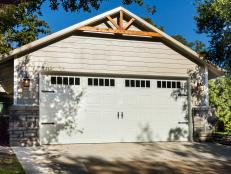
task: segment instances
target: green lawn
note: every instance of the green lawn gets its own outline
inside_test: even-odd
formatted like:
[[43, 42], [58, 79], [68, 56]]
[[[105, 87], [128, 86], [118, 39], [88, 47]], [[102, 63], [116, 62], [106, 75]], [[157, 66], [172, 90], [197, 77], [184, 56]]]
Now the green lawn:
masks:
[[215, 134], [223, 136], [230, 136], [231, 134], [231, 132], [215, 132]]
[[21, 165], [17, 159], [15, 155], [3, 154], [1, 154], [0, 163], [0, 174], [25, 174], [25, 173]]

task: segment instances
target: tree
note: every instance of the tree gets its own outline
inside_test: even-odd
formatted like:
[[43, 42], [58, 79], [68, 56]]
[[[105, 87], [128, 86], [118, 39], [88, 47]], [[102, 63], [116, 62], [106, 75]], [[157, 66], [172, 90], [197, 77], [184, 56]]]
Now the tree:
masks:
[[[90, 12], [92, 8], [97, 10], [99, 9], [102, 2], [108, 0], [50, 0], [50, 5], [51, 9], [56, 10], [61, 6], [66, 10], [64, 11], [69, 11], [73, 12], [81, 10], [85, 11]], [[143, 0], [121, 0], [122, 3], [126, 5], [131, 5], [129, 4], [135, 3], [141, 6], [144, 3]], [[151, 10], [152, 10], [152, 8], [148, 6], [147, 8]], [[39, 1], [43, 1], [45, 0], [41, 0]]]
[[9, 53], [9, 51], [16, 47], [18, 47], [33, 41], [37, 39], [39, 35], [49, 33], [49, 29], [48, 24], [44, 21], [38, 19], [38, 15], [34, 14], [34, 8], [39, 8], [39, 6], [35, 6], [35, 4], [25, 1], [15, 1], [11, 3], [13, 4], [1, 4], [0, 17], [0, 55], [5, 55]]
[[206, 58], [215, 64], [230, 71], [231, 65], [231, 1], [229, 0], [196, 0], [196, 6], [198, 15], [195, 17], [197, 24], [198, 32], [207, 34], [207, 35], [210, 39], [210, 45], [207, 52], [206, 53]]
[[[206, 47], [205, 49], [205, 44], [202, 42], [198, 40], [194, 41], [195, 42], [190, 42], [186, 40], [183, 36], [178, 34], [179, 35], [172, 35], [172, 37], [186, 46], [190, 47], [192, 49], [198, 53], [202, 56], [204, 55], [205, 51]], [[158, 26], [154, 23], [152, 19], [148, 17], [143, 17], [144, 20], [154, 26], [163, 31], [164, 31], [164, 27], [162, 26]]]
[[176, 34], [178, 35], [172, 35], [172, 37], [186, 46], [187, 46], [191, 48], [192, 48], [194, 44], [192, 43], [194, 42], [190, 42], [185, 39], [182, 35]]
[[[39, 20], [39, 16], [42, 15], [41, 11], [41, 7], [44, 3], [44, 2], [48, 0], [2, 0], [0, 3], [0, 55], [5, 55], [9, 53], [9, 51], [15, 48], [31, 42], [37, 39], [39, 35], [47, 35], [50, 31], [48, 25], [45, 21]], [[91, 12], [91, 9], [99, 9], [102, 2], [106, 1], [108, 0], [49, 0], [49, 4], [50, 8], [53, 10], [57, 10], [61, 5], [66, 11], [77, 12], [81, 10], [88, 12]], [[128, 5], [135, 3], [141, 6], [144, 4], [143, 0], [120, 0], [123, 4]], [[146, 4], [146, 8], [148, 12], [153, 13], [155, 12], [155, 7], [150, 5]]]
[[202, 56], [204, 55], [206, 48], [205, 49], [205, 44], [202, 42], [197, 40], [193, 42], [190, 42], [185, 39], [182, 35], [172, 35], [172, 37], [186, 46], [190, 47], [192, 49]]
[[209, 98], [210, 106], [214, 107], [215, 109], [215, 114], [219, 120], [219, 121], [224, 123], [225, 132], [226, 131], [231, 132], [231, 80], [226, 77], [222, 77], [215, 80], [210, 80], [209, 83]]
[[142, 19], [143, 19], [150, 24], [154, 26], [163, 31], [164, 31], [164, 27], [162, 26], [158, 26], [154, 23], [152, 19], [148, 17], [142, 17]]

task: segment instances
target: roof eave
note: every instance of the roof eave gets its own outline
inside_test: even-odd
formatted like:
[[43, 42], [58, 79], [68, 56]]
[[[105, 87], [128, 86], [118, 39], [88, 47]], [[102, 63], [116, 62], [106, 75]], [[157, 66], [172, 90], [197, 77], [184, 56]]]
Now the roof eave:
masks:
[[197, 62], [206, 66], [207, 66], [214, 75], [218, 77], [219, 76], [224, 75], [224, 71], [222, 71], [209, 64], [202, 59], [200, 57], [197, 53], [190, 48], [184, 45], [175, 39], [165, 33], [154, 26], [150, 24], [138, 16], [134, 14], [122, 7], [118, 7], [116, 8], [111, 10], [79, 23], [62, 30], [30, 43], [23, 46], [12, 51], [8, 56], [4, 57], [0, 60], [0, 63], [8, 60], [12, 58], [16, 58], [21, 54], [26, 53], [54, 40], [56, 40], [72, 33], [76, 31], [81, 27], [97, 21], [102, 19], [106, 16], [111, 15], [117, 13], [122, 10], [128, 15], [136, 19], [136, 21], [145, 27], [162, 35], [165, 41], [181, 51]]
[[111, 10], [96, 16], [79, 23], [76, 24], [64, 29], [49, 35], [42, 38], [34, 41], [25, 45], [15, 49], [10, 52], [9, 55], [1, 57], [0, 58], [0, 63], [4, 62], [12, 58], [17, 58], [17, 55], [22, 53], [24, 52], [28, 52], [31, 50], [35, 49], [35, 48], [52, 41], [53, 40], [64, 37], [64, 36], [76, 31], [77, 31], [78, 28], [88, 24], [91, 23], [96, 22], [96, 21], [101, 19], [106, 16], [111, 15], [118, 12], [123, 9], [122, 7], [118, 7], [116, 8]]

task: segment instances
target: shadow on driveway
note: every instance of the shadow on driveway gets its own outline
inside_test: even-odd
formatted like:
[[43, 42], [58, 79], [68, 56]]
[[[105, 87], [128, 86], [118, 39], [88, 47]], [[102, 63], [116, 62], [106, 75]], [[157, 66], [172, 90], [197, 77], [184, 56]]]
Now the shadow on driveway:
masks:
[[59, 174], [63, 173], [72, 174], [76, 173], [81, 174], [91, 173], [92, 174], [123, 174], [127, 173], [134, 174], [151, 174], [156, 173], [165, 174], [169, 173], [173, 174], [194, 173], [214, 173], [228, 174], [231, 170], [231, 147], [217, 144], [209, 143], [168, 143], [150, 143], [138, 144], [134, 143], [104, 144], [89, 144], [67, 145], [43, 146], [39, 149], [41, 153], [39, 156], [38, 150], [33, 149], [29, 149], [28, 153], [29, 156], [39, 162], [39, 158], [36, 159], [36, 155], [44, 158], [45, 159], [40, 159], [40, 163], [45, 163], [47, 160], [47, 166], [55, 173]]
[[[53, 160], [53, 164], [52, 167], [55, 173], [62, 173], [65, 171], [68, 173], [78, 173], [85, 174], [85, 173], [98, 174], [152, 174], [156, 173], [165, 174], [198, 173], [216, 173], [226, 174], [230, 173], [231, 167], [230, 162], [214, 161], [205, 161], [207, 162], [201, 161], [196, 162], [186, 161], [177, 161], [155, 162], [141, 161], [137, 160], [133, 161], [117, 161], [111, 162], [99, 158], [89, 157], [87, 158], [81, 158], [75, 159], [69, 158], [77, 164], [72, 164], [64, 163], [59, 161]], [[82, 164], [85, 164], [84, 168]], [[75, 165], [80, 164], [82, 165]]]

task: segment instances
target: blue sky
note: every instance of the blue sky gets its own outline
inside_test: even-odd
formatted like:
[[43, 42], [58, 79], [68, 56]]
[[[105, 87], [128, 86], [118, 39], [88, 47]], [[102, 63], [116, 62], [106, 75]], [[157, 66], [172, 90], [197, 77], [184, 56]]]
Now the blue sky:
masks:
[[194, 17], [196, 14], [195, 6], [193, 4], [195, 0], [144, 0], [150, 4], [153, 3], [156, 7], [156, 12], [154, 15], [147, 13], [146, 9], [135, 4], [127, 6], [123, 5], [121, 1], [113, 0], [106, 0], [98, 11], [93, 9], [91, 13], [81, 11], [76, 13], [66, 12], [60, 7], [58, 11], [51, 11], [48, 6], [48, 4], [43, 4], [42, 11], [43, 15], [41, 18], [48, 22], [51, 28], [52, 32], [55, 32], [75, 24], [89, 18], [102, 13], [106, 11], [110, 10], [119, 6], [122, 6], [141, 17], [149, 17], [158, 25], [164, 26], [165, 32], [170, 35], [179, 34], [183, 35], [186, 39], [190, 41], [199, 40], [207, 44], [208, 38], [204, 35], [196, 33], [196, 24], [194, 20]]

